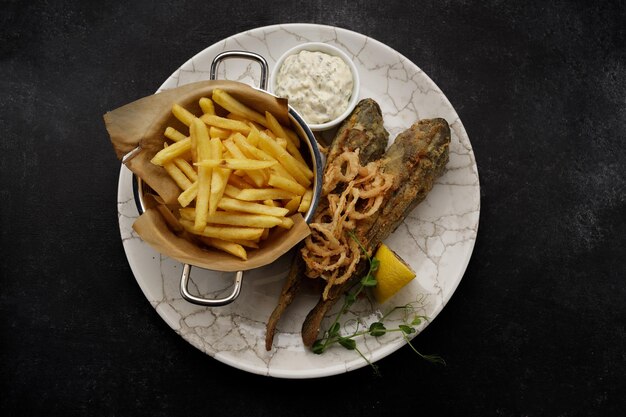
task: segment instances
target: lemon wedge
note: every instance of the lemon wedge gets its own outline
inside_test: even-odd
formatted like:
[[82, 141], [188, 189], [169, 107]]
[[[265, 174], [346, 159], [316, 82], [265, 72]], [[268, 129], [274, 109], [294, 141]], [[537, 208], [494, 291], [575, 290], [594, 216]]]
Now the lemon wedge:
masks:
[[416, 275], [414, 271], [394, 252], [384, 244], [381, 244], [375, 253], [375, 257], [379, 262], [378, 268], [374, 274], [378, 284], [373, 289], [373, 294], [377, 302], [381, 304], [394, 295], [412, 280]]

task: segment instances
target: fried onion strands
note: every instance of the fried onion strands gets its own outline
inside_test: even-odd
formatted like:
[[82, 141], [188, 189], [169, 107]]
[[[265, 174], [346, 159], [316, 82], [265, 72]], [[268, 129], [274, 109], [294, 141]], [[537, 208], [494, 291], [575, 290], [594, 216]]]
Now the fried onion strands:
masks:
[[322, 298], [327, 299], [328, 292], [332, 286], [341, 284], [348, 280], [356, 269], [361, 253], [358, 243], [349, 237], [348, 232], [355, 230], [361, 220], [368, 218], [377, 212], [382, 204], [385, 192], [393, 185], [393, 176], [382, 172], [379, 161], [371, 162], [364, 166], [359, 165], [359, 150], [345, 151], [334, 160], [325, 172], [322, 191], [323, 200], [310, 226], [311, 234], [306, 240], [301, 252], [306, 268], [305, 274], [311, 278], [322, 278], [327, 281]]

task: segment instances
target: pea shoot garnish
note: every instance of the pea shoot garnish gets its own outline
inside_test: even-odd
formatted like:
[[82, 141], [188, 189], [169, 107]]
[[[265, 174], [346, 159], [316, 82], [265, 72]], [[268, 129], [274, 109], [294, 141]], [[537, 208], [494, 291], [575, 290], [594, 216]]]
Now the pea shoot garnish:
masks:
[[[342, 307], [321, 339], [316, 340], [312, 347], [313, 353], [322, 354], [333, 345], [338, 344], [349, 350], [354, 350], [373, 368], [375, 373], [379, 374], [378, 367], [372, 363], [358, 348], [355, 339], [362, 336], [380, 337], [393, 332], [400, 332], [411, 349], [420, 357], [430, 362], [445, 365], [444, 359], [437, 355], [426, 355], [419, 352], [411, 342], [409, 335], [417, 332], [416, 327], [422, 324], [423, 320], [429, 320], [426, 316], [417, 314], [413, 303], [395, 307], [382, 316], [379, 320], [372, 323], [365, 329], [359, 329], [359, 321], [357, 321], [357, 328], [351, 333], [344, 335], [341, 332], [340, 318], [349, 311], [350, 307], [354, 304], [364, 289], [376, 287], [377, 283], [375, 273], [379, 266], [379, 260], [369, 254], [354, 234], [350, 231], [350, 237], [358, 244], [367, 260], [369, 268], [367, 272], [361, 279], [355, 290], [346, 293]], [[403, 323], [394, 328], [387, 328], [383, 322], [396, 311], [404, 312]]]

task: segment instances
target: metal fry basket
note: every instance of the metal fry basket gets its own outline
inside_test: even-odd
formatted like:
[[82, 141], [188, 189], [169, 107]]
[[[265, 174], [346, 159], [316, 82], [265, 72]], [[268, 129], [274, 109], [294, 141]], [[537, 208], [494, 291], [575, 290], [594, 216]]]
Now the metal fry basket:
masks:
[[[321, 192], [321, 179], [323, 160], [314, 135], [304, 120], [293, 108], [289, 107], [289, 117], [299, 136], [305, 139], [303, 143], [307, 145], [306, 149], [312, 162], [312, 169], [314, 173], [313, 195], [310, 207], [304, 216], [304, 220], [309, 223], [318, 204]], [[184, 263], [180, 280], [180, 294], [187, 301], [194, 304], [213, 307], [226, 305], [232, 303], [239, 295], [242, 287], [244, 271], [237, 271], [234, 275], [233, 283], [229, 294], [223, 297], [211, 299], [192, 294], [188, 288], [193, 265]], [[226, 51], [219, 54], [213, 59], [210, 70], [210, 80], [216, 80], [218, 67], [223, 60], [235, 58], [251, 60], [259, 64], [261, 70], [258, 90], [267, 91], [269, 67], [265, 58], [259, 54], [247, 51]], [[150, 191], [150, 187], [137, 176], [133, 174], [133, 190], [135, 202], [140, 215], [147, 209], [143, 197], [146, 192]], [[136, 151], [131, 151], [126, 157], [130, 157]]]

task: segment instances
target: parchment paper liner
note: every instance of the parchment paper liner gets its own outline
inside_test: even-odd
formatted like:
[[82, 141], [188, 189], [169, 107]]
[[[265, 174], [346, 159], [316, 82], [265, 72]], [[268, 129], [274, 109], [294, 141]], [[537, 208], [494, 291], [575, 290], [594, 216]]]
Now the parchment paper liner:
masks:
[[[187, 128], [171, 114], [172, 104], [177, 103], [197, 115], [202, 115], [198, 102], [201, 97], [210, 97], [214, 88], [221, 88], [239, 100], [263, 114], [266, 110], [275, 115], [280, 122], [287, 126], [291, 125], [286, 101], [255, 89], [245, 84], [231, 81], [218, 80], [197, 82], [145, 97], [106, 113], [103, 118], [118, 160], [139, 146], [141, 150], [133, 157], [125, 161], [126, 166], [156, 192], [159, 201], [171, 208], [178, 207], [177, 198], [181, 191], [164, 169], [151, 163], [152, 157], [163, 148], [165, 127], [171, 126], [187, 133]], [[184, 263], [208, 269], [222, 271], [238, 271], [256, 268], [272, 263], [311, 233], [301, 214], [292, 215], [294, 226], [288, 230], [273, 227], [269, 240], [263, 241], [260, 249], [248, 249], [248, 259], [244, 261], [222, 252], [203, 248], [171, 230], [152, 202], [144, 213], [133, 223], [133, 228], [141, 238], [158, 252]]]

